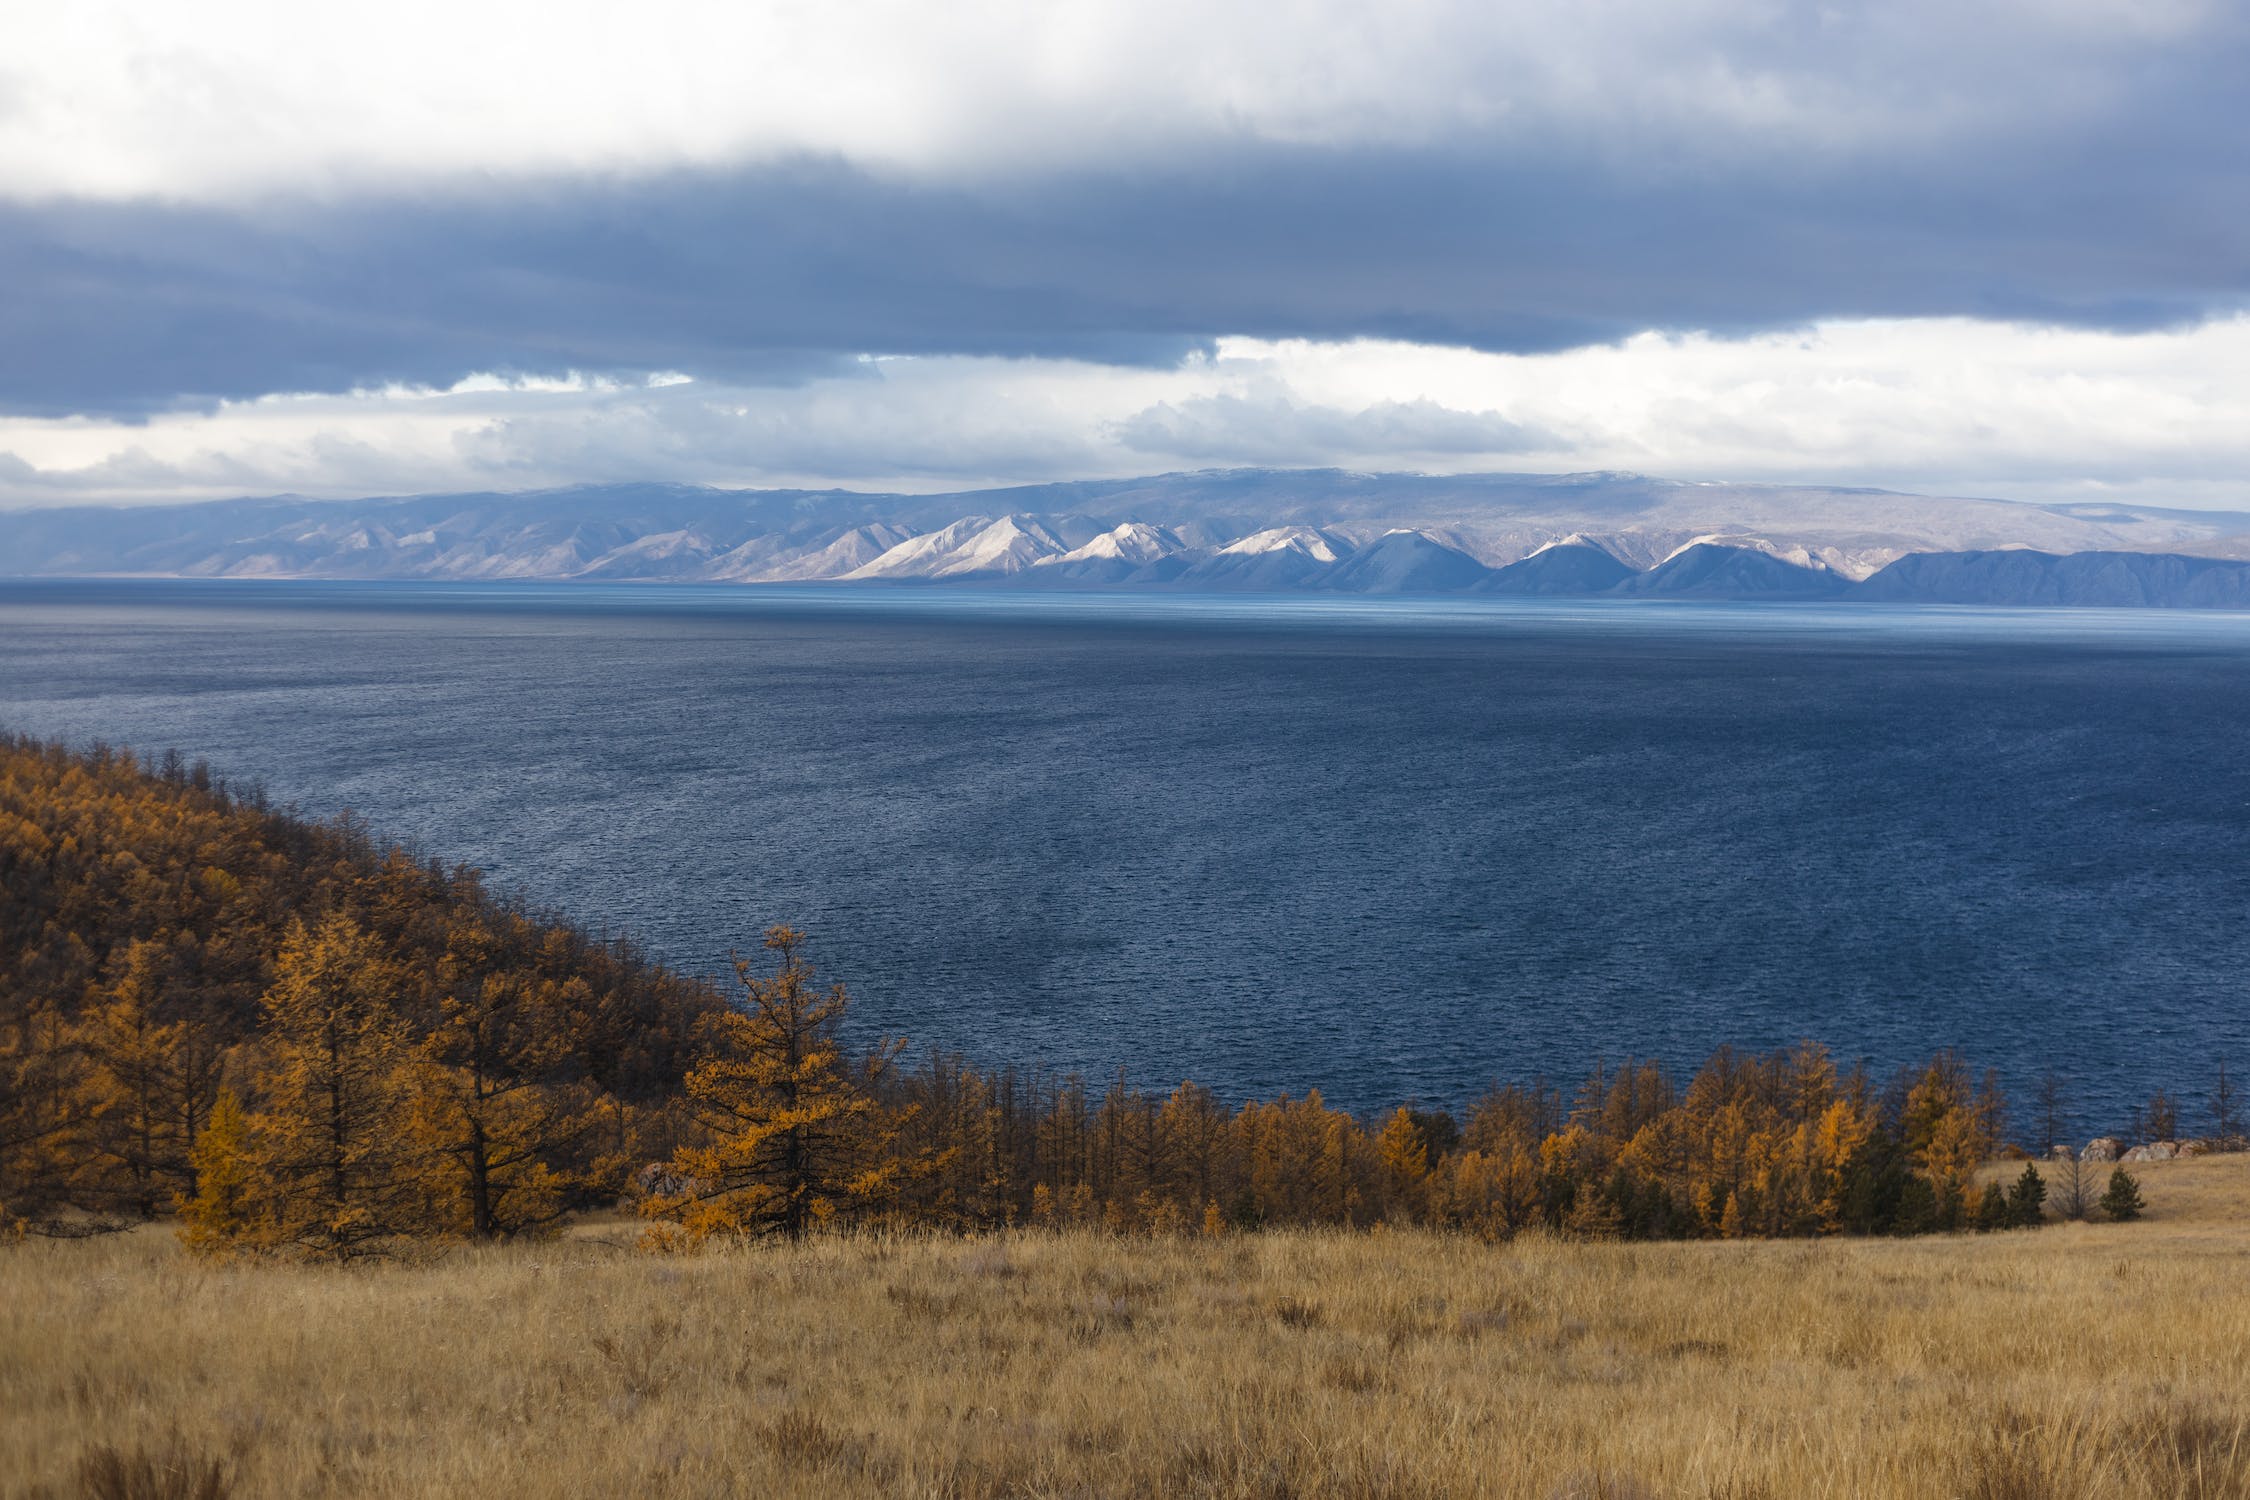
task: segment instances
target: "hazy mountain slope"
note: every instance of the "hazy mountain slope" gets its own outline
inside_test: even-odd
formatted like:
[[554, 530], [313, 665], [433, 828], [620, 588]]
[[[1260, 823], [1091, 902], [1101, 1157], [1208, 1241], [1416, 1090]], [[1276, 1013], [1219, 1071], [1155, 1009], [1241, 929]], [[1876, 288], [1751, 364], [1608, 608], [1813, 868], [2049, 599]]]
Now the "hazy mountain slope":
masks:
[[1466, 592], [1492, 578], [1492, 571], [1463, 551], [1445, 545], [1418, 531], [1391, 531], [1340, 562], [1322, 580], [1322, 587], [1344, 592], [1378, 594]]
[[1759, 550], [1701, 542], [1685, 547], [1652, 570], [1629, 577], [1612, 591], [1624, 595], [1748, 599], [1810, 599], [1836, 596], [1852, 589], [1851, 581], [1835, 573], [1803, 567]]
[[2026, 550], [1909, 555], [1857, 587], [1853, 597], [1871, 602], [2250, 609], [2250, 562], [2160, 554], [2092, 552], [2062, 556]]
[[728, 582], [780, 582], [831, 579], [871, 562], [915, 534], [904, 526], [888, 523], [871, 523], [838, 532], [826, 527], [792, 534], [752, 538], [715, 559], [701, 576], [701, 581]]
[[1495, 571], [1480, 587], [1486, 593], [1526, 596], [1562, 596], [1589, 595], [1610, 591], [1635, 576], [1635, 571], [1602, 548], [1574, 539], [1557, 543]]

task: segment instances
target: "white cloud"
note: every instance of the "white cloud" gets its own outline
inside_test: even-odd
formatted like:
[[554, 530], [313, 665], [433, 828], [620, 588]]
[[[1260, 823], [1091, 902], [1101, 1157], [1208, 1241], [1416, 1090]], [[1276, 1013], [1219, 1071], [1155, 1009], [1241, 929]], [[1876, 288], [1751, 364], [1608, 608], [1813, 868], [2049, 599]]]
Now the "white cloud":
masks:
[[1436, 471], [1630, 469], [1675, 477], [1855, 484], [2033, 499], [2097, 498], [2250, 509], [2250, 316], [2175, 331], [2125, 334], [1955, 320], [1846, 321], [1746, 339], [1648, 334], [1614, 345], [1543, 355], [1503, 355], [1404, 343], [1226, 340], [1171, 369], [1120, 368], [1062, 360], [883, 359], [795, 387], [727, 388], [669, 377], [647, 382], [469, 380], [445, 391], [393, 389], [342, 396], [279, 396], [137, 423], [0, 418], [0, 496], [12, 504], [157, 500], [275, 492], [341, 495], [659, 479], [738, 485], [829, 485], [920, 490], [1238, 464]]
[[1903, 141], [1957, 146], [1963, 131], [2030, 128], [2102, 110], [2133, 78], [2133, 58], [2226, 24], [2227, 8], [2194, 0], [2006, 0], [1973, 6], [1938, 0], [1838, 6], [1826, 0], [1406, 0], [1380, 8], [1355, 0], [1055, 0], [643, 0], [631, 6], [575, 0], [393, 0], [379, 7], [311, 6], [279, 0], [79, 0], [13, 8], [0, 58], [0, 194], [195, 197], [480, 172], [620, 171], [828, 154], [890, 172], [968, 172], [1120, 161], [1231, 138], [1304, 144], [1570, 141], [1666, 172], [1700, 149], [1779, 156]]

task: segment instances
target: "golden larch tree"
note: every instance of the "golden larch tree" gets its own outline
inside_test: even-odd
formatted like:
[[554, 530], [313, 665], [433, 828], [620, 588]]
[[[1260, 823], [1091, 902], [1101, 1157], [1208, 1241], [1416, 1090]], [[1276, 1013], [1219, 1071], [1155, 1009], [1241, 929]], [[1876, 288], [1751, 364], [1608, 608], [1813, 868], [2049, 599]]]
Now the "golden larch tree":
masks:
[[396, 1007], [397, 976], [373, 937], [348, 915], [331, 914], [314, 927], [295, 922], [280, 946], [272, 984], [264, 996], [268, 1064], [261, 1079], [265, 1103], [253, 1130], [253, 1191], [265, 1204], [260, 1223], [278, 1243], [325, 1255], [354, 1255], [385, 1238], [424, 1227], [429, 1207], [415, 1180], [415, 1152], [407, 1130], [412, 1041]]
[[1401, 1222], [1414, 1222], [1427, 1212], [1431, 1158], [1427, 1135], [1409, 1107], [1401, 1105], [1390, 1115], [1377, 1139], [1377, 1150], [1384, 1174], [1386, 1215]]
[[499, 970], [492, 939], [479, 922], [457, 921], [439, 965], [439, 985], [414, 1057], [412, 1129], [431, 1196], [446, 1229], [486, 1240], [550, 1223], [561, 1211], [565, 1182], [550, 1162], [598, 1120], [594, 1102], [566, 1085], [573, 1047], [551, 994], [555, 983]]
[[813, 1228], [881, 1206], [905, 1172], [893, 1148], [896, 1130], [872, 1090], [896, 1050], [879, 1049], [857, 1066], [847, 1055], [837, 1033], [851, 1001], [842, 984], [816, 991], [801, 932], [781, 925], [767, 931], [762, 947], [779, 957], [776, 973], [762, 976], [749, 956], [735, 955], [742, 1003], [707, 1020], [707, 1053], [684, 1081], [692, 1112], [709, 1136], [706, 1144], [680, 1147], [670, 1167], [675, 1189], [651, 1196], [643, 1211], [672, 1221], [692, 1239], [720, 1233], [800, 1238]]
[[93, 1179], [88, 1196], [148, 1219], [169, 1208], [176, 1195], [193, 1190], [190, 1156], [218, 1086], [220, 1055], [205, 1029], [178, 999], [180, 984], [164, 942], [145, 939], [131, 941], [119, 962], [117, 979], [95, 995], [79, 1032], [88, 1064], [80, 1082], [86, 1099], [86, 1171]]
[[180, 1238], [190, 1249], [205, 1253], [220, 1253], [233, 1246], [255, 1241], [258, 1237], [249, 1151], [249, 1132], [245, 1115], [233, 1090], [221, 1090], [191, 1155], [195, 1176], [195, 1192], [182, 1200]]

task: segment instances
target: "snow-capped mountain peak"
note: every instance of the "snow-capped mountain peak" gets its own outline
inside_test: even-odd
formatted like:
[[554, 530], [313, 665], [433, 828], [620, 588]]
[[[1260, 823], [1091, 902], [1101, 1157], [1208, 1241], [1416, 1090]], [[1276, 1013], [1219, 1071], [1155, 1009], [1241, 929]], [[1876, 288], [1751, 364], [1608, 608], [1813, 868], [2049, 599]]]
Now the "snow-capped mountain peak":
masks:
[[1302, 525], [1284, 525], [1251, 533], [1219, 549], [1221, 555], [1254, 555], [1282, 552], [1295, 552], [1320, 563], [1335, 563], [1347, 548], [1340, 548], [1334, 538], [1318, 529]]
[[1113, 561], [1139, 563], [1153, 562], [1183, 550], [1185, 543], [1166, 529], [1139, 522], [1125, 522], [1068, 552], [1040, 559], [1038, 565]]
[[968, 517], [943, 528], [900, 543], [873, 560], [842, 575], [846, 579], [954, 578], [981, 573], [1011, 574], [1067, 550], [1063, 542], [1041, 520], [1019, 513], [996, 518]]

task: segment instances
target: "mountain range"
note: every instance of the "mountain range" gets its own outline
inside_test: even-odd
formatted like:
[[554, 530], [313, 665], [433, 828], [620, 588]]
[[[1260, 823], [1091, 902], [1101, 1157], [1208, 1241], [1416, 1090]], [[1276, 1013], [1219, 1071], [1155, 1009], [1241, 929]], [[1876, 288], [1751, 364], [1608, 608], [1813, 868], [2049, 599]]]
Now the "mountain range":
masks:
[[926, 495], [634, 485], [333, 501], [289, 497], [164, 506], [0, 511], [0, 575], [763, 583], [974, 584], [1028, 588], [1734, 598], [1844, 598], [1898, 602], [2250, 608], [2250, 515], [2107, 505], [2040, 505], [1857, 489], [1679, 482], [1628, 474], [1419, 476], [1283, 470], [1229, 470]]

